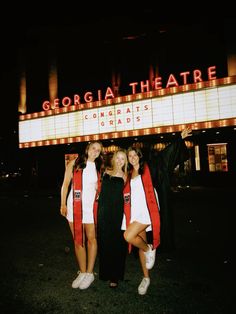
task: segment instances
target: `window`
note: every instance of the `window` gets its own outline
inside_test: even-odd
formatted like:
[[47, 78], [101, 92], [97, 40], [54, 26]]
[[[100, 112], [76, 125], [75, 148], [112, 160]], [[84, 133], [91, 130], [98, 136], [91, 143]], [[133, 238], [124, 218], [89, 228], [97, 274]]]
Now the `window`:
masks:
[[209, 171], [212, 172], [226, 172], [228, 171], [227, 152], [227, 148], [226, 150], [227, 143], [220, 143], [218, 144], [208, 144], [208, 155]]

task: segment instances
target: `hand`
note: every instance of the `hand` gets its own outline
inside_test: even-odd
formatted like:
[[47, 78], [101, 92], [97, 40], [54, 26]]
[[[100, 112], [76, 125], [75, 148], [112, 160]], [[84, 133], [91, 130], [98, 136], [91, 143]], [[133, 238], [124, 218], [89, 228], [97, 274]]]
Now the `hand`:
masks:
[[191, 134], [192, 130], [189, 126], [188, 128], [187, 128], [183, 130], [182, 129], [181, 135], [182, 139], [183, 139], [189, 136], [192, 136], [192, 132]]
[[65, 205], [61, 205], [60, 210], [61, 215], [65, 217], [66, 217], [67, 213], [67, 206]]

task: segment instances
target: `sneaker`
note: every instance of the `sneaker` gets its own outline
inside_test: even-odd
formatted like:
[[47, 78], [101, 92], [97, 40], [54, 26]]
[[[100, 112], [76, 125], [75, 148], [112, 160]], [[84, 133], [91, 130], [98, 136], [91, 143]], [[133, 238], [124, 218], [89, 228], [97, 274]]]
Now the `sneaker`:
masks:
[[138, 288], [138, 293], [141, 295], [145, 295], [150, 284], [150, 278], [148, 278], [144, 277], [141, 282]]
[[75, 289], [79, 287], [80, 284], [84, 278], [86, 274], [85, 272], [83, 273], [79, 271], [78, 274], [78, 275], [74, 281], [72, 283], [72, 288], [76, 288]]
[[146, 259], [146, 268], [149, 270], [154, 266], [156, 253], [156, 249], [152, 250], [152, 246], [149, 244], [148, 243], [149, 249], [147, 252], [144, 252]]
[[95, 278], [93, 273], [86, 273], [86, 277], [85, 275], [84, 277], [79, 286], [79, 287], [81, 290], [86, 289], [89, 287], [94, 280]]

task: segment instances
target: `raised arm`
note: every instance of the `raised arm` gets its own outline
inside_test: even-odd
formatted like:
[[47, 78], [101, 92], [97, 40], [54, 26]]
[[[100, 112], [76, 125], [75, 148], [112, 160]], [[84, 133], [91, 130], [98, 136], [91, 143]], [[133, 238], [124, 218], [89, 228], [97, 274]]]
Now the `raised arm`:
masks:
[[185, 128], [187, 129], [182, 130], [181, 135], [182, 139], [184, 139], [189, 136], [192, 136], [192, 129], [189, 127]]
[[191, 135], [192, 130], [188, 127], [189, 128], [184, 129], [176, 139], [162, 150], [161, 152], [156, 152], [152, 153], [149, 159], [149, 164], [150, 164], [153, 177], [158, 176], [161, 181], [160, 177], [166, 176], [166, 175], [170, 176], [173, 172], [176, 166], [181, 163], [185, 161], [189, 158], [189, 155], [187, 147], [186, 147], [184, 139]]
[[169, 145], [163, 150], [163, 154], [164, 162], [162, 163], [166, 163], [166, 170], [167, 170], [169, 174], [173, 173], [175, 167], [179, 164], [185, 161], [189, 158], [189, 155], [184, 139], [193, 134], [191, 134], [192, 130], [189, 126], [181, 131], [180, 136], [179, 138]]

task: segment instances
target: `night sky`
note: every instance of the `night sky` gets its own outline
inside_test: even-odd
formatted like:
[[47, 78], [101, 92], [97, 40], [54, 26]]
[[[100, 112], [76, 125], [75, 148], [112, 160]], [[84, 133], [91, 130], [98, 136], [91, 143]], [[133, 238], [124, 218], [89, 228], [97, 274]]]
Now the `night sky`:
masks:
[[14, 11], [9, 11], [6, 16], [1, 22], [1, 67], [0, 78], [2, 102], [1, 106], [0, 137], [3, 145], [7, 144], [13, 151], [17, 144], [19, 88], [19, 80], [22, 69], [26, 69], [27, 87], [27, 112], [35, 112], [42, 111], [42, 102], [48, 98], [48, 69], [51, 62], [56, 62], [58, 71], [58, 98], [66, 96], [71, 97], [75, 94], [82, 94], [88, 90], [94, 92], [100, 89], [105, 92], [106, 87], [111, 85], [111, 74], [114, 69], [121, 74], [121, 95], [130, 93], [129, 82], [145, 80], [149, 78], [149, 65], [159, 64], [160, 75], [165, 79], [171, 73], [177, 75], [183, 71], [191, 71], [197, 68], [205, 70], [209, 66], [216, 65], [219, 78], [227, 75], [227, 65], [225, 57], [227, 50], [236, 50], [235, 45], [236, 18], [229, 14], [220, 18], [215, 15], [198, 17], [187, 15], [164, 16], [153, 9], [112, 10], [108, 11], [103, 10], [97, 11], [94, 8], [82, 15], [81, 11], [64, 10], [64, 14], [48, 11], [41, 11], [35, 7], [32, 14], [23, 13], [19, 15], [16, 7]]

